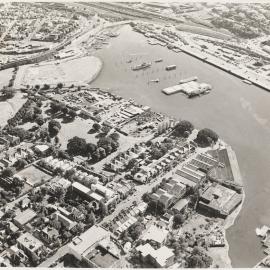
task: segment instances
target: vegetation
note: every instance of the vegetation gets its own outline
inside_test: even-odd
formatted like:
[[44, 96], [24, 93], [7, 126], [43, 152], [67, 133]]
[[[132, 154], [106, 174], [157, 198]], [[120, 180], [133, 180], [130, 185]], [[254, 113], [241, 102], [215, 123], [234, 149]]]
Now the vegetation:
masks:
[[188, 121], [184, 120], [180, 121], [174, 128], [174, 134], [175, 136], [184, 137], [188, 137], [191, 132], [193, 131], [194, 127], [192, 123]]
[[209, 268], [212, 264], [213, 261], [211, 257], [206, 254], [202, 248], [195, 247], [192, 252], [192, 253], [187, 259], [187, 266], [190, 268]]
[[57, 121], [55, 120], [51, 120], [48, 124], [48, 130], [51, 137], [55, 137], [59, 132], [61, 128], [61, 124]]
[[13, 167], [9, 167], [5, 168], [2, 172], [2, 177], [9, 177], [13, 176], [16, 172], [16, 169]]
[[197, 135], [196, 142], [200, 145], [206, 147], [212, 145], [212, 144], [217, 142], [219, 138], [217, 134], [213, 131], [210, 129], [206, 128], [201, 130], [200, 130]]
[[2, 90], [2, 96], [6, 99], [10, 99], [14, 97], [15, 93], [15, 91], [11, 88], [7, 88], [7, 87], [3, 89]]

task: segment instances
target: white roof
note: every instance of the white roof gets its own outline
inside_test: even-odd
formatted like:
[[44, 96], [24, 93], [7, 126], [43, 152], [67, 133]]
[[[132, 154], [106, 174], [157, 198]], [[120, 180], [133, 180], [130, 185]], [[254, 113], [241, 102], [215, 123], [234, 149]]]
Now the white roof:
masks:
[[48, 150], [49, 148], [49, 146], [45, 144], [43, 145], [37, 145], [36, 144], [35, 149], [41, 151], [39, 152], [44, 152]]
[[86, 194], [90, 192], [90, 189], [83, 185], [78, 182], [74, 182], [72, 185], [72, 187], [77, 189]]
[[39, 249], [39, 248], [43, 246], [43, 243], [29, 233], [27, 231], [26, 233], [20, 236], [16, 241], [25, 247], [33, 252], [34, 252]]
[[72, 243], [69, 244], [71, 251], [75, 251], [77, 254], [81, 254], [81, 255], [85, 252], [91, 247], [102, 240], [103, 239], [110, 236], [110, 233], [104, 229], [98, 226], [95, 225], [93, 226], [85, 232], [79, 236], [74, 238], [72, 242]]
[[156, 260], [158, 264], [162, 267], [165, 267], [166, 265], [167, 260], [173, 256], [174, 256], [173, 250], [166, 247], [167, 246], [162, 246], [162, 247], [156, 250], [148, 243], [147, 244], [138, 246], [136, 249], [138, 251], [142, 253], [140, 254], [144, 257], [147, 257], [145, 256], [149, 255]]
[[158, 228], [157, 226], [153, 225], [151, 225], [143, 236], [142, 239], [143, 240], [152, 240], [156, 242], [161, 244], [166, 238], [168, 234], [168, 232], [167, 230], [162, 228]]

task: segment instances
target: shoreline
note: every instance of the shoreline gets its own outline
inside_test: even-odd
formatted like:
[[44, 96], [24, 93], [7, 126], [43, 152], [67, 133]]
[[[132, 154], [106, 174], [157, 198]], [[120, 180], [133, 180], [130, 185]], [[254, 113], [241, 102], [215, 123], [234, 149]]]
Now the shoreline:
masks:
[[243, 189], [243, 198], [241, 203], [238, 207], [225, 221], [223, 229], [225, 242], [225, 249], [224, 254], [225, 252], [226, 256], [228, 259], [227, 263], [228, 263], [230, 268], [233, 268], [231, 259], [229, 255], [229, 249], [230, 247], [228, 241], [226, 237], [226, 232], [229, 228], [233, 226], [236, 220], [242, 209], [245, 199], [245, 193]]

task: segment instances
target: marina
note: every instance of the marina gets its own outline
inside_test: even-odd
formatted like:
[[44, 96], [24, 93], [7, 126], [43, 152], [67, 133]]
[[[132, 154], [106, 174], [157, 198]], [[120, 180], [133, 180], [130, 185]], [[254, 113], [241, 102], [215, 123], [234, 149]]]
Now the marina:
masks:
[[[255, 228], [263, 224], [270, 224], [270, 219], [267, 206], [270, 202], [268, 190], [270, 190], [269, 179], [270, 171], [269, 164], [270, 160], [269, 156], [270, 146], [269, 140], [270, 128], [269, 122], [270, 116], [269, 106], [270, 98], [268, 91], [262, 91], [254, 85], [247, 85], [233, 75], [186, 54], [169, 51], [161, 46], [150, 46], [142, 35], [133, 32], [129, 26], [121, 28], [119, 37], [113, 40], [110, 49], [101, 50], [96, 54], [104, 60], [104, 67], [99, 76], [91, 85], [97, 87], [101, 87], [127, 98], [132, 98], [138, 102], [151, 107], [157, 111], [183, 119], [190, 119], [196, 126], [213, 128], [219, 133], [223, 135], [224, 139], [235, 149], [243, 177], [245, 187], [246, 199], [240, 214], [232, 227], [227, 230], [226, 235], [230, 246], [229, 253], [233, 267], [246, 267], [254, 265], [265, 256], [255, 233]], [[190, 100], [181, 95], [166, 96], [160, 91], [170, 85], [175, 85], [182, 79], [195, 76], [212, 85], [214, 91], [205, 97]], [[180, 68], [172, 71], [170, 75], [164, 75], [164, 69], [153, 67], [147, 71], [140, 71], [133, 73], [128, 67], [124, 65], [119, 54], [114, 53], [118, 47], [128, 55], [136, 53], [138, 59], [152, 61], [161, 57], [165, 66], [175, 63]], [[161, 80], [158, 84], [148, 84], [147, 78], [151, 79], [155, 76]], [[250, 155], [250, 151], [256, 153], [256, 163], [254, 157]], [[133, 85], [136, 79], [137, 86]]]

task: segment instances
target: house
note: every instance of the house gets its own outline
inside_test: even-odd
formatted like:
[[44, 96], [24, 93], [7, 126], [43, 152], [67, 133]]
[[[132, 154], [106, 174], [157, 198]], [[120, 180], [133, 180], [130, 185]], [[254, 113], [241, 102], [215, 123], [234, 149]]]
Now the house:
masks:
[[21, 209], [24, 209], [28, 208], [31, 202], [31, 200], [27, 197], [23, 198], [20, 202], [19, 201]]
[[42, 242], [30, 234], [30, 233], [27, 232], [23, 234], [17, 239], [17, 242], [18, 248], [22, 249], [26, 255], [28, 255], [32, 260], [36, 260], [35, 261], [40, 259], [40, 255], [43, 250], [44, 246]]
[[48, 145], [44, 144], [42, 145], [37, 145], [34, 147], [34, 151], [38, 154], [42, 156], [44, 156], [50, 151], [50, 147]]
[[189, 202], [189, 200], [185, 199], [181, 199], [172, 207], [172, 211], [176, 214], [184, 214], [188, 206]]
[[14, 221], [14, 224], [20, 228], [23, 229], [26, 224], [33, 220], [36, 216], [37, 215], [36, 212], [29, 208], [18, 214], [16, 215], [13, 221]]
[[159, 246], [161, 246], [166, 241], [169, 231], [163, 228], [160, 228], [155, 225], [151, 225], [143, 234], [143, 235], [141, 238], [142, 240], [157, 244]]
[[45, 242], [49, 244], [56, 240], [59, 236], [59, 232], [55, 228], [49, 227], [48, 226], [46, 227], [42, 230], [40, 232], [40, 236]]
[[148, 243], [144, 244], [146, 245], [141, 245], [135, 248], [140, 253], [141, 259], [144, 263], [149, 263], [155, 267], [156, 268], [166, 268], [170, 266], [174, 263], [174, 258], [175, 256], [173, 250], [165, 246], [163, 246], [157, 249], [155, 249]]
[[72, 221], [68, 218], [63, 215], [57, 211], [58, 212], [53, 213], [52, 216], [52, 217], [58, 221], [69, 230], [70, 230], [76, 226], [77, 224], [76, 222]]
[[118, 237], [120, 237], [122, 234], [124, 232], [130, 228], [131, 226], [137, 222], [137, 218], [136, 218], [132, 216], [131, 217], [127, 217], [127, 218], [123, 223], [119, 222], [119, 225], [117, 229], [116, 228], [114, 234]]

